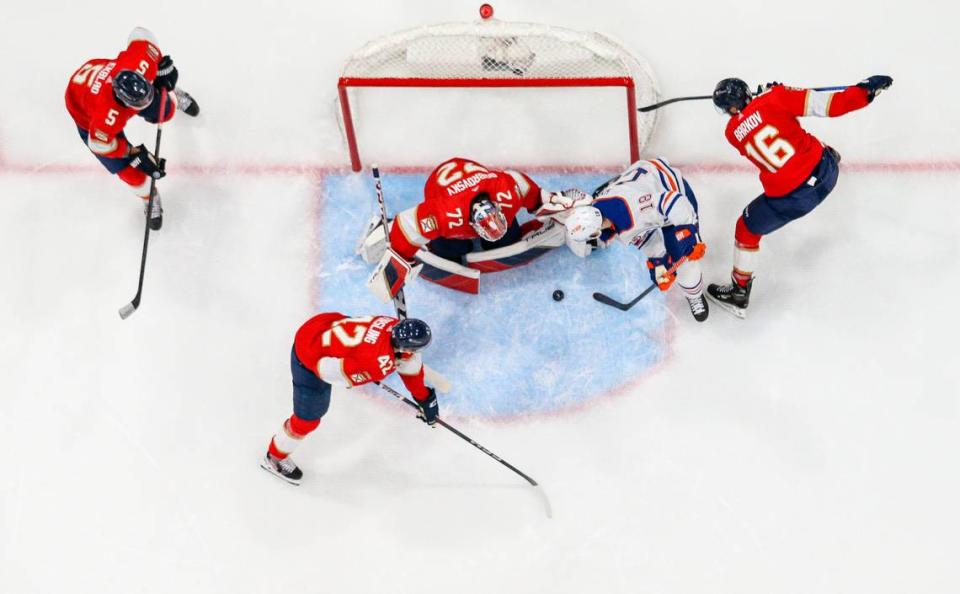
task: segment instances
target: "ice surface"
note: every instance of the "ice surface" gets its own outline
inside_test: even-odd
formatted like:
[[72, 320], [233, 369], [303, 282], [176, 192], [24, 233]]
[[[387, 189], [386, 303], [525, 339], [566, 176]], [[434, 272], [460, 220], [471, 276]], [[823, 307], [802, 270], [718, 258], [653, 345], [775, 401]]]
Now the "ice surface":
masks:
[[[497, 16], [602, 31], [648, 57], [667, 96], [705, 93], [725, 75], [815, 85], [845, 83], [886, 71], [897, 82], [870, 107], [838, 120], [806, 122], [845, 156], [836, 192], [810, 216], [765, 239], [750, 318], [742, 323], [716, 310], [707, 324], [696, 324], [673, 292], [625, 315], [579, 300], [587, 291], [518, 272], [491, 276], [472, 306], [490, 313], [512, 306], [544, 329], [569, 314], [572, 335], [627, 331], [611, 323], [641, 324], [658, 342], [658, 365], [640, 373], [614, 398], [598, 398], [554, 414], [478, 410], [476, 396], [532, 386], [536, 377], [505, 377], [477, 385], [468, 371], [437, 364], [458, 386], [450, 401], [458, 427], [544, 484], [554, 509], [552, 521], [523, 481], [443, 430], [427, 430], [405, 407], [374, 389], [334, 394], [331, 411], [296, 456], [308, 477], [300, 488], [289, 487], [257, 468], [268, 439], [290, 410], [288, 349], [297, 325], [327, 303], [361, 313], [357, 259], [335, 262], [335, 250], [349, 250], [372, 205], [368, 178], [345, 174], [346, 155], [333, 114], [336, 74], [348, 53], [376, 35], [421, 24], [475, 17], [476, 5], [425, 0], [347, 3], [188, 2], [172, 0], [135, 14], [112, 3], [44, 1], [6, 5], [0, 25], [0, 374], [0, 448], [8, 457], [0, 482], [0, 593], [412, 592], [823, 593], [954, 593], [959, 583], [958, 373], [952, 305], [960, 282], [955, 258], [960, 112], [954, 108], [957, 6], [931, 0], [907, 3], [625, 2], [519, 2], [496, 4]], [[163, 134], [171, 174], [162, 182], [166, 227], [152, 238], [142, 308], [123, 323], [115, 311], [134, 295], [143, 228], [141, 206], [103, 172], [81, 145], [61, 100], [68, 74], [88, 57], [113, 55], [138, 23], [152, 28], [181, 69], [180, 81], [205, 110], [198, 121], [175, 120]], [[539, 156], [587, 155], [594, 165], [621, 165], [625, 136], [554, 124], [585, 117], [583, 99], [524, 102], [494, 145], [485, 140], [490, 121], [420, 121], [417, 96], [391, 95], [392, 118], [364, 106], [361, 149], [384, 166], [390, 194], [408, 193], [414, 184], [394, 172], [399, 164], [426, 168], [457, 152], [497, 165], [551, 165]], [[728, 275], [735, 217], [760, 186], [722, 139], [723, 120], [705, 103], [668, 107], [649, 153], [669, 157], [694, 183], [701, 206], [708, 281]], [[500, 350], [478, 348], [444, 325], [441, 359], [486, 353], [485, 367], [504, 368]], [[410, 291], [412, 309], [436, 299], [444, 320], [461, 301], [451, 292], [417, 283]], [[629, 254], [608, 253], [575, 269], [588, 276], [635, 264]], [[558, 250], [532, 266], [574, 271], [572, 256]], [[624, 299], [646, 284], [643, 276], [623, 285], [607, 288]], [[350, 242], [325, 248], [329, 223]], [[136, 124], [130, 138], [149, 142], [151, 128]], [[555, 283], [568, 291], [563, 304], [548, 300]], [[539, 169], [546, 185], [573, 180]], [[608, 364], [593, 357], [566, 372]], [[350, 219], [328, 220], [328, 209], [338, 209]], [[499, 98], [477, 109], [507, 109]]]
[[[619, 390], [665, 359], [671, 322], [659, 295], [654, 295], [627, 314], [592, 300], [595, 289], [635, 297], [650, 283], [640, 254], [618, 244], [583, 261], [565, 247], [549, 252], [525, 267], [481, 276], [481, 297], [456, 292], [424, 282], [411, 284], [406, 292], [409, 315], [426, 319], [434, 332], [436, 346], [428, 356], [430, 365], [456, 378], [457, 389], [443, 401], [445, 415], [496, 418], [513, 417], [530, 413], [558, 412]], [[359, 189], [357, 175], [326, 175], [318, 228], [320, 261], [318, 311], [342, 311], [348, 315], [377, 312], [392, 313], [391, 306], [381, 306], [364, 285], [369, 268], [352, 252], [368, 218], [377, 210], [372, 180]], [[392, 215], [421, 201], [426, 174], [385, 174], [383, 187]], [[610, 177], [610, 172], [587, 175], [538, 174], [537, 181], [553, 188], [580, 187], [589, 192]], [[551, 300], [554, 289], [561, 288], [567, 296], [561, 303]]]

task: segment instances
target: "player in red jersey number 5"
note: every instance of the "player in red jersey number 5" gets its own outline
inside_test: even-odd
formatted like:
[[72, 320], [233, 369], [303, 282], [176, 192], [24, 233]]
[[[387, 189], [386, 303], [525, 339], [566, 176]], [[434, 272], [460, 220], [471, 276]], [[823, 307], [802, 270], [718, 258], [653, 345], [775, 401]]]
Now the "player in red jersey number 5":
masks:
[[326, 313], [315, 316], [302, 325], [296, 334], [291, 356], [291, 370], [293, 381], [293, 414], [283, 422], [281, 429], [272, 438], [261, 466], [269, 472], [293, 484], [299, 484], [303, 473], [289, 457], [306, 435], [315, 430], [329, 407], [332, 387], [350, 388], [383, 380], [396, 370], [420, 409], [418, 416], [431, 427], [438, 421], [439, 409], [435, 389], [424, 384], [424, 370], [420, 353], [431, 342], [431, 330], [425, 322], [415, 319], [400, 320], [387, 316], [349, 317], [339, 313]]
[[839, 155], [833, 148], [824, 145], [800, 126], [798, 118], [805, 116], [834, 117], [865, 107], [883, 90], [891, 87], [892, 77], [876, 74], [839, 92], [793, 88], [777, 83], [766, 84], [766, 89], [754, 96], [744, 81], [733, 78], [720, 81], [713, 92], [713, 103], [731, 117], [725, 129], [727, 141], [759, 169], [763, 193], [747, 205], [736, 223], [734, 263], [731, 282], [723, 285], [710, 284], [707, 294], [722, 307], [741, 318], [745, 317], [761, 238], [816, 208], [834, 188], [837, 183]]
[[[177, 87], [178, 72], [170, 56], [163, 55], [153, 34], [146, 29], [137, 26], [129, 36], [126, 49], [113, 59], [90, 59], [73, 73], [65, 93], [66, 106], [77, 127], [78, 133], [89, 149], [111, 174], [116, 175], [146, 202], [150, 196], [150, 179], [160, 179], [165, 175], [164, 162], [149, 152], [145, 145], [134, 145], [127, 140], [123, 130], [130, 119], [137, 115], [152, 123], [170, 120], [178, 109], [191, 116], [199, 115], [199, 107], [190, 95]], [[149, 221], [152, 229], [157, 230], [162, 226], [162, 207], [156, 191]], [[164, 113], [160, 114], [162, 97], [167, 97]]]

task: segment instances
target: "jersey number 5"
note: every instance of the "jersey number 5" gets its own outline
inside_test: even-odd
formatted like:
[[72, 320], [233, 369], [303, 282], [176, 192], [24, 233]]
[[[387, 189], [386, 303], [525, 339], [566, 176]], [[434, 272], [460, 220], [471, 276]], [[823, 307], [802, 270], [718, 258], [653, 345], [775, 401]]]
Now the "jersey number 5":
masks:
[[768, 124], [756, 132], [750, 141], [745, 144], [745, 150], [753, 161], [765, 168], [772, 173], [775, 173], [785, 165], [796, 152], [795, 148], [786, 140], [779, 137], [779, 130], [775, 127]]

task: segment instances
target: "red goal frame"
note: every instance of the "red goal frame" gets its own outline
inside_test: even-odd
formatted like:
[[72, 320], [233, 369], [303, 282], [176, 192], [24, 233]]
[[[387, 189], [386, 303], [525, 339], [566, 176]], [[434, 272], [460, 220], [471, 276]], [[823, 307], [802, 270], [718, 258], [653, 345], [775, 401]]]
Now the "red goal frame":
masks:
[[618, 77], [548, 78], [458, 78], [454, 79], [410, 78], [340, 77], [338, 83], [339, 100], [350, 157], [352, 170], [358, 172], [363, 169], [350, 105], [348, 89], [352, 87], [427, 88], [549, 88], [600, 87], [621, 87], [625, 89], [628, 124], [628, 137], [631, 163], [639, 159], [638, 133], [635, 83], [632, 77]]

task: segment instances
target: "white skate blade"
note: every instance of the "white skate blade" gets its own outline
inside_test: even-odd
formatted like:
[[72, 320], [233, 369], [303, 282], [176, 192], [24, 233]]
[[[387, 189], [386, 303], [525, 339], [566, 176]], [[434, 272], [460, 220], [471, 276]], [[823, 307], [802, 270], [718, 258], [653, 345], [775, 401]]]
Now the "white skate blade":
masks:
[[291, 479], [281, 474], [273, 468], [270, 464], [265, 461], [261, 461], [260, 467], [269, 473], [286, 482], [293, 485], [298, 486], [300, 485], [300, 481]]
[[719, 308], [724, 310], [741, 320], [746, 319], [746, 309], [737, 307], [720, 301], [716, 299], [708, 293], [706, 293], [707, 298], [713, 303], [716, 304]]

